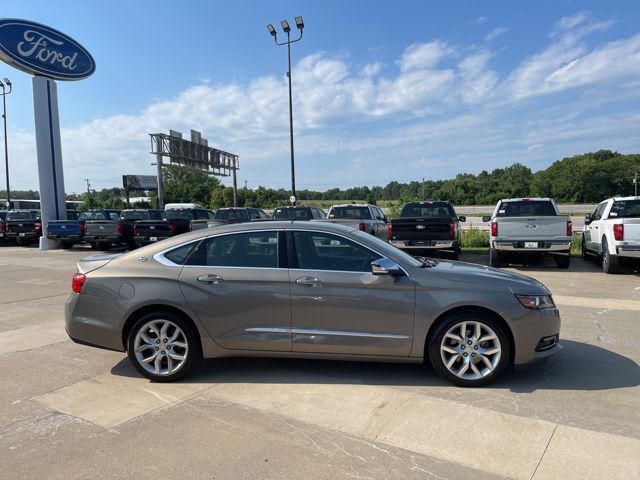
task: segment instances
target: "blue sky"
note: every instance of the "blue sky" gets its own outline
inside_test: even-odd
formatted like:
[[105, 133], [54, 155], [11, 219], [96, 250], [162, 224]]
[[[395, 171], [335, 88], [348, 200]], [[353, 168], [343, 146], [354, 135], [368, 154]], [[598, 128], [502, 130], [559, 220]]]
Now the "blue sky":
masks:
[[[403, 181], [450, 178], [461, 172], [478, 172], [521, 162], [537, 171], [566, 156], [607, 147], [625, 153], [640, 151], [640, 3], [625, 1], [448, 2], [406, 1], [312, 1], [166, 2], [160, 1], [59, 2], [4, 0], [1, 16], [34, 20], [63, 31], [83, 44], [93, 54], [98, 68], [92, 77], [78, 82], [58, 82], [66, 192], [83, 192], [87, 177], [97, 189], [121, 185], [121, 174], [154, 174], [148, 132], [199, 129], [211, 145], [240, 155], [239, 184], [290, 187], [286, 49], [274, 45], [264, 26], [302, 14], [305, 22], [304, 38], [292, 48], [297, 188], [323, 189], [356, 185], [383, 185], [392, 180]], [[12, 189], [37, 188], [31, 77], [0, 62], [0, 77], [10, 77], [15, 89], [8, 99], [9, 145]]]

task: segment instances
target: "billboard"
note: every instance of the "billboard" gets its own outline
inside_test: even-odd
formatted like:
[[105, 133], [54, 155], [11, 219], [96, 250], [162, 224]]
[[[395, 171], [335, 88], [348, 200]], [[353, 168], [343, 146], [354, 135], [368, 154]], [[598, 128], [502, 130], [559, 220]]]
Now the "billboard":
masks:
[[158, 187], [157, 177], [153, 175], [123, 175], [123, 185], [124, 189], [130, 190], [134, 189], [145, 190], [156, 190]]

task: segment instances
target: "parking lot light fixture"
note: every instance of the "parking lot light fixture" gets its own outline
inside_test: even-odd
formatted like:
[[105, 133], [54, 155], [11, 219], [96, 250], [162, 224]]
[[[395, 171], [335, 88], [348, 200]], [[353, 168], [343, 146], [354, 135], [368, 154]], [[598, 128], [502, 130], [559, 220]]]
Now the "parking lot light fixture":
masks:
[[9, 169], [8, 147], [7, 132], [6, 100], [6, 96], [12, 92], [12, 83], [8, 78], [4, 77], [4, 82], [0, 82], [0, 88], [2, 89], [3, 107], [4, 138], [5, 162], [6, 184], [6, 205], [7, 209], [10, 209], [10, 192]]
[[[290, 35], [291, 29], [287, 20], [282, 20], [281, 25], [283, 30], [287, 36], [287, 40], [283, 42], [278, 42], [277, 37], [277, 33], [270, 23], [267, 27], [268, 31], [274, 38], [275, 43], [280, 46], [285, 45], [287, 46], [288, 56], [288, 70], [287, 75], [288, 79], [289, 99], [289, 115], [290, 137], [291, 167], [291, 188], [292, 198], [296, 198], [295, 179], [295, 161], [294, 150], [293, 127], [292, 102], [292, 84], [291, 61], [291, 44], [301, 40], [303, 33], [304, 23], [301, 16], [297, 16], [295, 19], [296, 26], [299, 30], [299, 34], [298, 38], [291, 40]], [[295, 201], [291, 203], [295, 205]]]

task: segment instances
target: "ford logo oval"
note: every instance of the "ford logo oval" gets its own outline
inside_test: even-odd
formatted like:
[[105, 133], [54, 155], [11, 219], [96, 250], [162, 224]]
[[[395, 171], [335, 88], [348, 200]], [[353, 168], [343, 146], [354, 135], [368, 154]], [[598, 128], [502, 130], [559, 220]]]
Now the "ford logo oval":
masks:
[[60, 80], [79, 80], [90, 76], [95, 70], [95, 61], [86, 49], [76, 41], [64, 34], [50, 27], [31, 21], [16, 19], [1, 19], [0, 24], [0, 59], [9, 64], [27, 73]]
[[416, 229], [419, 230], [424, 230], [426, 227], [423, 225], [416, 225]]

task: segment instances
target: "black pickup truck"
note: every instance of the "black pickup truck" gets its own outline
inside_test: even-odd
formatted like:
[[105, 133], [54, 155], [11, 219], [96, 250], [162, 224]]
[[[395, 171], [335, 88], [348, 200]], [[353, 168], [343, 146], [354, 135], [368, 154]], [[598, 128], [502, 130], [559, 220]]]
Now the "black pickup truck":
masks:
[[85, 240], [100, 250], [108, 250], [115, 244], [116, 246], [125, 245], [131, 249], [135, 248], [134, 235], [134, 225], [136, 221], [147, 220], [156, 221], [162, 219], [162, 212], [158, 210], [140, 209], [127, 209], [120, 212], [119, 216], [114, 215], [108, 219], [101, 219], [87, 220], [85, 223]]
[[40, 217], [40, 212], [37, 210], [9, 210], [3, 224], [4, 236], [9, 240], [14, 242], [18, 245], [25, 245], [36, 242], [42, 235], [42, 227]]
[[445, 251], [449, 253], [452, 259], [457, 260], [460, 252], [460, 235], [459, 222], [467, 221], [465, 216], [458, 217], [450, 203], [445, 201], [422, 201], [408, 203], [403, 207], [399, 218], [391, 220], [388, 226], [388, 240], [390, 244], [411, 254], [422, 255], [432, 253], [436, 251]]
[[201, 209], [182, 208], [180, 209], [169, 209], [164, 212], [161, 220], [140, 220], [135, 222], [133, 240], [136, 247], [142, 246], [162, 240], [191, 230], [192, 221], [196, 224], [205, 223], [214, 219], [214, 214], [211, 210]]

